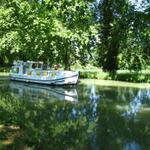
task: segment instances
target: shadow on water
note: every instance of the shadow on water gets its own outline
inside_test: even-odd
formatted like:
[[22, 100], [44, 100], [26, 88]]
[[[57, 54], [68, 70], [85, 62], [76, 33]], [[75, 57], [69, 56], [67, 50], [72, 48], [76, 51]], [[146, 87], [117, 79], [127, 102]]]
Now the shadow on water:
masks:
[[100, 149], [105, 150], [146, 150], [150, 149], [150, 125], [149, 121], [150, 113], [150, 89], [141, 89], [122, 87], [97, 86], [90, 84], [84, 85], [80, 85], [76, 87], [51, 87], [11, 82], [0, 87], [0, 149], [26, 149], [30, 148], [35, 150], [40, 149], [64, 150], [68, 149], [77, 150], [89, 150], [87, 149], [98, 150]]

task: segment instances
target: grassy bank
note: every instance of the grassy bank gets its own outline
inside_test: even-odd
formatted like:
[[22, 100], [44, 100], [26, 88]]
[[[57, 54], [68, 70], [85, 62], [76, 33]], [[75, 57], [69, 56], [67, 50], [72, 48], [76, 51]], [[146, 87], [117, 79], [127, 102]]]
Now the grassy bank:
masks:
[[96, 79], [103, 80], [114, 80], [121, 81], [136, 82], [145, 82], [150, 83], [150, 70], [138, 71], [133, 71], [123, 70], [119, 70], [114, 73], [108, 73], [101, 71], [82, 71], [84, 70], [80, 71], [80, 78]]
[[0, 72], [0, 81], [8, 80], [9, 78], [9, 73], [5, 72]]
[[3, 72], [1, 73], [6, 73], [10, 71], [10, 67], [0, 67], [0, 73]]
[[106, 80], [102, 80], [98, 79], [100, 80], [94, 79], [81, 79], [80, 82], [80, 84], [84, 84], [83, 85], [87, 84], [90, 85], [88, 84], [97, 85], [103, 86], [107, 86], [111, 87], [109, 86], [118, 87], [127, 87], [138, 88], [142, 89], [140, 88], [145, 88], [143, 89], [148, 88], [149, 90], [150, 86], [150, 83], [136, 83], [128, 82], [120, 81]]
[[[104, 71], [100, 70], [96, 69], [98, 70], [80, 70], [80, 78], [83, 79], [91, 79], [108, 80], [124, 81], [131, 82], [135, 82], [142, 83], [140, 82], [150, 83], [150, 70], [136, 71], [123, 70], [119, 70], [114, 73], [102, 72]], [[0, 72], [0, 80], [3, 79], [7, 79], [8, 77], [8, 70], [4, 72], [4, 69], [3, 72]]]

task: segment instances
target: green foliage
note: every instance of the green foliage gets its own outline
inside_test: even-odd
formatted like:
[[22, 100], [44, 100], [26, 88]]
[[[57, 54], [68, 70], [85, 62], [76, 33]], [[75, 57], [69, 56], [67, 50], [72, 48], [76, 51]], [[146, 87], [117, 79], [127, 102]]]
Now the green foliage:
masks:
[[129, 24], [128, 20], [130, 8], [129, 2], [127, 1], [116, 0], [112, 1], [107, 0], [103, 0], [100, 5], [99, 8], [101, 13], [101, 17], [100, 22], [102, 27], [100, 32], [101, 40], [101, 44], [98, 53], [99, 53], [98, 57], [99, 56], [98, 60], [100, 66], [102, 63], [102, 67], [104, 71], [113, 71], [118, 69], [118, 59], [117, 59], [119, 52], [120, 48], [120, 44], [123, 39], [126, 38], [126, 31], [128, 30]]
[[128, 35], [126, 39], [126, 41], [121, 43], [121, 47], [122, 51], [121, 52], [118, 56], [119, 62], [119, 68], [124, 69], [137, 70], [146, 69], [150, 63], [149, 59], [150, 57], [149, 45], [147, 41], [148, 40], [150, 39], [149, 34], [148, 28], [148, 23], [147, 16], [145, 12], [132, 11], [130, 14], [131, 15], [130, 17], [133, 22], [132, 23], [129, 28], [127, 33]]
[[84, 78], [93, 79], [98, 79], [105, 80], [110, 79], [109, 74], [105, 72], [99, 71], [80, 71], [80, 78]]
[[127, 0], [123, 2], [124, 1], [112, 1], [106, 0], [102, 1], [101, 0], [100, 8], [101, 16], [100, 23], [102, 26], [101, 31], [100, 29], [101, 41], [102, 43], [99, 45], [100, 47], [98, 52], [99, 56], [98, 60], [104, 71], [111, 71], [109, 72], [119, 69], [130, 69], [137, 70], [144, 69], [148, 66], [149, 62], [150, 53], [149, 52], [149, 45], [147, 40], [149, 40], [148, 31], [149, 33], [148, 27], [149, 29], [148, 13], [146, 7], [149, 7], [150, 5], [142, 5], [144, 6], [142, 11], [140, 10], [136, 10], [134, 6]]
[[10, 72], [10, 68], [8, 67], [0, 67], [0, 72]]
[[65, 67], [67, 69], [79, 59], [82, 63], [88, 62], [88, 56], [92, 45], [91, 38], [93, 38], [97, 32], [94, 27], [92, 20], [92, 13], [89, 8], [89, 2], [75, 1], [71, 2], [65, 0], [56, 2], [46, 1], [41, 2], [31, 1], [19, 1], [15, 0], [13, 1], [9, 1], [9, 3], [2, 5], [0, 9], [0, 27], [0, 40], [1, 38], [0, 46], [1, 58], [4, 63], [3, 55], [8, 59], [8, 63], [15, 59], [30, 60], [41, 60], [45, 61], [49, 60], [51, 64], [58, 63], [62, 63]]
[[113, 74], [109, 74], [113, 77], [111, 78], [117, 80], [121, 81], [125, 81], [136, 82], [145, 82], [149, 83], [150, 81], [150, 71], [127, 71], [123, 70], [125, 71], [117, 71], [116, 74], [112, 75]]
[[49, 61], [52, 65], [56, 63], [61, 63], [65, 69], [69, 69], [78, 62], [80, 65], [85, 66], [90, 63], [101, 68], [105, 71], [113, 72], [115, 70], [119, 69], [140, 70], [149, 68], [150, 60], [150, 47], [149, 40], [150, 42], [149, 18], [150, 14], [149, 12], [150, 6], [149, 1], [144, 1], [141, 8], [137, 9], [136, 5], [134, 5], [128, 0], [123, 1], [119, 0], [109, 1], [111, 0], [103, 0], [97, 3], [92, 0], [88, 1], [74, 0], [73, 1], [67, 0], [50, 1], [50, 0], [41, 1], [3, 0], [0, 3], [0, 66], [10, 65], [14, 59], [29, 60], [41, 60], [45, 62]]
[[150, 83], [150, 71], [137, 71], [123, 70], [119, 70], [115, 72], [108, 73], [101, 71], [85, 71], [81, 70], [80, 73], [80, 78], [96, 79], [105, 80], [116, 80], [121, 81], [136, 82], [145, 82]]

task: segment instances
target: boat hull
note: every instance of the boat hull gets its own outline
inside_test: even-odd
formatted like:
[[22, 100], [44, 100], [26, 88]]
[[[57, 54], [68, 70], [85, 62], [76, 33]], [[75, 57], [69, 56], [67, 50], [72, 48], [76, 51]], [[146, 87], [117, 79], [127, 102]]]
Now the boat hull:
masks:
[[70, 75], [62, 76], [57, 76], [57, 75], [54, 77], [49, 76], [45, 77], [33, 76], [15, 74], [10, 74], [10, 79], [16, 81], [28, 82], [29, 84], [29, 82], [32, 83], [36, 83], [50, 85], [73, 85], [77, 84], [79, 76], [79, 72], [74, 72], [70, 71], [69, 74]]

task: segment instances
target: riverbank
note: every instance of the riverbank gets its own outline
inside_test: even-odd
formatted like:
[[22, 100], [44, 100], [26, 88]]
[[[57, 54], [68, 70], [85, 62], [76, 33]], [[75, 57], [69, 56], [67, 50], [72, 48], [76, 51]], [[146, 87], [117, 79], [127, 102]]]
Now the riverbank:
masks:
[[87, 79], [92, 79], [107, 80], [124, 81], [130, 82], [141, 83], [150, 83], [150, 70], [135, 71], [123, 70], [119, 70], [115, 72], [112, 73], [104, 72], [100, 70], [93, 71], [91, 70], [88, 71], [82, 70], [80, 72], [80, 78]]
[[9, 79], [9, 73], [5, 72], [0, 72], [0, 81], [7, 80]]
[[[98, 79], [94, 79], [80, 78], [79, 82], [80, 86], [82, 84], [88, 84], [95, 85], [106, 86], [121, 87], [126, 87], [141, 88], [150, 88], [150, 83], [136, 83], [124, 81], [108, 80]], [[9, 79], [8, 73], [0, 73], [0, 82], [2, 81], [6, 81], [6, 83]]]
[[90, 85], [88, 84], [96, 85], [114, 87], [125, 87], [140, 88], [145, 88], [143, 89], [148, 88], [149, 90], [150, 86], [150, 83], [136, 83], [121, 81], [107, 80], [90, 79], [81, 79], [80, 82], [80, 84], [86, 84]]
[[[80, 79], [91, 79], [106, 80], [123, 81], [137, 83], [150, 83], [150, 70], [135, 71], [123, 70], [119, 70], [113, 73], [104, 72], [100, 70], [79, 70], [80, 72]], [[0, 72], [0, 80], [3, 79], [8, 79], [8, 77], [9, 73], [7, 72]]]

